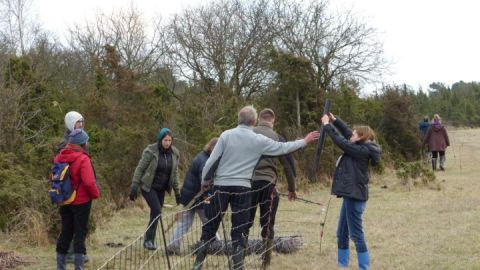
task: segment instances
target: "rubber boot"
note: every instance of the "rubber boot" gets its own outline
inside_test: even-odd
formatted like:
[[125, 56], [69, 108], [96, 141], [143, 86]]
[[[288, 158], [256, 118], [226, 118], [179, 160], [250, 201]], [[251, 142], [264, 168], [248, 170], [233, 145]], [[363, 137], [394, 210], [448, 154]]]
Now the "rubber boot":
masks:
[[436, 171], [437, 165], [437, 159], [436, 158], [432, 158], [432, 170], [435, 171]]
[[56, 258], [56, 264], [57, 262], [56, 270], [66, 270], [66, 259], [67, 255], [65, 254], [63, 254], [57, 253]]
[[369, 255], [368, 251], [366, 252], [362, 252], [357, 254], [358, 260], [358, 269], [361, 270], [369, 270], [370, 268], [370, 264]]
[[234, 248], [234, 253], [232, 256], [233, 266], [233, 270], [244, 270], [244, 261], [245, 251], [243, 247], [239, 245]]
[[262, 269], [265, 269], [270, 265], [273, 247], [273, 240], [271, 239], [263, 239], [262, 248], [262, 256], [261, 254], [262, 262]]
[[199, 247], [196, 252], [196, 259], [193, 266], [192, 270], [201, 270], [202, 268], [203, 262], [205, 259], [207, 255], [207, 250], [208, 248], [207, 243], [203, 242], [205, 241], [200, 241], [199, 246]]
[[79, 253], [75, 253], [74, 256], [74, 269], [77, 270], [83, 270], [84, 268], [84, 254]]
[[338, 266], [340, 269], [344, 268], [348, 268], [349, 266], [349, 249], [338, 249], [338, 255], [337, 253], [338, 259], [337, 257]]
[[440, 170], [444, 171], [444, 167], [446, 158], [445, 156], [440, 156]]

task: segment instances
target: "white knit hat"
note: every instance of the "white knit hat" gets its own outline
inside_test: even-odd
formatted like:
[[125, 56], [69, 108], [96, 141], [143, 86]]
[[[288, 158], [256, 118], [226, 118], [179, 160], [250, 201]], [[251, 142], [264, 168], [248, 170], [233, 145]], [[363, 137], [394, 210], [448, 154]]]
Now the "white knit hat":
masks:
[[83, 119], [83, 116], [79, 113], [75, 111], [69, 111], [65, 116], [65, 120], [64, 118], [65, 124], [65, 125], [69, 131], [73, 131], [75, 129], [75, 125], [78, 121]]

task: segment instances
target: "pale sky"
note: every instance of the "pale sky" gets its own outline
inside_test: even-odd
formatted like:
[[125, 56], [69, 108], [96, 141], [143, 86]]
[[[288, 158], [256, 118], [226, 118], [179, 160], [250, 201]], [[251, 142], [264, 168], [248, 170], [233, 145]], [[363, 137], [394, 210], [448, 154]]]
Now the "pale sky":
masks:
[[[480, 81], [480, 73], [477, 67], [480, 63], [480, 24], [477, 18], [480, 7], [480, 1], [473, 0], [330, 0], [331, 8], [346, 9], [353, 8], [354, 12], [365, 19], [369, 25], [378, 29], [381, 34], [380, 39], [383, 43], [386, 58], [391, 61], [391, 75], [386, 75], [382, 80], [387, 84], [401, 84], [405, 83], [417, 89], [421, 86], [425, 91], [431, 82], [442, 82], [450, 85], [461, 80], [468, 82], [473, 81]], [[62, 36], [66, 29], [76, 23], [82, 23], [87, 19], [92, 19], [97, 9], [109, 13], [116, 9], [127, 7], [131, 0], [33, 0], [32, 12], [37, 14], [43, 27], [48, 30]], [[186, 7], [204, 2], [199, 0], [137, 0], [133, 2], [148, 19], [161, 14], [164, 18]]]

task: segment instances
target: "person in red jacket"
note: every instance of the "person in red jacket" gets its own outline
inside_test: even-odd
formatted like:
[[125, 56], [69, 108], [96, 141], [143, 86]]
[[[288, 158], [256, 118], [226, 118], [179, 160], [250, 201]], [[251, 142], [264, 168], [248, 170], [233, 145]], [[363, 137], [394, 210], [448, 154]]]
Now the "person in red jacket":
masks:
[[100, 194], [96, 181], [93, 167], [89, 156], [87, 152], [87, 143], [89, 138], [86, 132], [81, 129], [75, 129], [69, 135], [67, 144], [53, 160], [57, 163], [70, 163], [69, 169], [72, 185], [77, 191], [75, 199], [71, 204], [60, 207], [61, 225], [61, 232], [57, 242], [56, 250], [57, 254], [57, 270], [66, 270], [66, 259], [69, 246], [72, 239], [74, 244], [74, 261], [75, 269], [83, 269], [84, 259], [86, 252], [85, 240], [88, 228], [88, 220], [90, 215], [92, 200], [98, 198]]

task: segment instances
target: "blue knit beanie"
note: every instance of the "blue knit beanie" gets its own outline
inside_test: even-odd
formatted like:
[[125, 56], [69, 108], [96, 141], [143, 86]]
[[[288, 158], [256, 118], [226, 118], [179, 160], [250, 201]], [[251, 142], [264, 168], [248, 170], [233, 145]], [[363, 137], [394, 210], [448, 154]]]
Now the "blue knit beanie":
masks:
[[89, 138], [88, 134], [82, 129], [75, 129], [69, 134], [68, 139], [68, 143], [73, 144], [79, 145], [83, 145], [87, 143]]
[[171, 137], [171, 133], [170, 129], [166, 128], [161, 128], [158, 133], [157, 136], [157, 141], [161, 141], [166, 135], [170, 135]]

